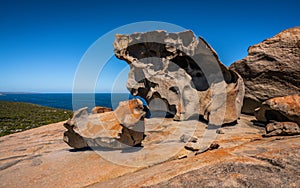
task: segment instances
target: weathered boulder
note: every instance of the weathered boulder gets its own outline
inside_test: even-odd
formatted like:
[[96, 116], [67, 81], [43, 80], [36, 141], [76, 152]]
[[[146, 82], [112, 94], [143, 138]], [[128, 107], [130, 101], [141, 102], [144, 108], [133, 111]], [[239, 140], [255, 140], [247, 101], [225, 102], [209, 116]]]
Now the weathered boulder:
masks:
[[102, 113], [112, 111], [112, 109], [110, 108], [98, 106], [97, 106], [93, 108], [91, 112], [93, 114]]
[[298, 124], [293, 122], [274, 122], [272, 123], [268, 123], [266, 127], [266, 134], [262, 135], [266, 137], [274, 136], [278, 136], [282, 135], [283, 136], [296, 135], [300, 134], [300, 128]]
[[295, 94], [299, 94], [300, 92], [300, 27], [296, 27], [294, 28], [288, 29], [281, 32], [275, 36], [253, 46], [249, 47], [247, 57], [234, 63], [230, 66], [230, 70], [234, 70], [240, 74], [244, 80], [245, 84], [245, 97], [242, 112], [252, 114], [256, 108], [260, 106], [262, 102], [271, 98]]
[[[228, 70], [220, 61], [216, 53], [203, 38], [197, 39], [192, 31], [187, 31], [176, 33], [167, 33], [164, 31], [153, 31], [144, 33], [135, 33], [130, 35], [122, 34], [115, 35], [114, 50], [116, 57], [127, 62], [130, 66], [130, 71], [127, 82], [127, 87], [130, 92], [137, 92], [138, 95], [148, 100], [150, 108], [153, 106], [157, 108], [160, 105], [162, 109], [166, 109], [175, 115], [174, 120], [185, 120], [194, 115], [201, 115], [212, 124], [219, 125], [236, 121], [240, 114], [242, 104], [244, 95], [244, 86], [242, 78], [234, 71]], [[150, 104], [155, 102], [155, 106]]]
[[99, 147], [121, 148], [129, 146], [133, 146], [141, 144], [141, 143], [144, 138], [144, 122], [143, 120], [145, 113], [143, 110], [143, 106], [142, 102], [138, 99], [134, 99], [129, 101], [120, 102], [118, 107], [114, 111], [102, 113], [92, 114], [88, 114], [87, 108], [80, 109], [74, 113], [73, 118], [68, 120], [64, 125], [68, 130], [64, 134], [63, 140], [70, 146], [77, 149], [83, 148], [88, 146], [91, 147]]
[[284, 122], [282, 121], [290, 121], [298, 123], [299, 126], [300, 124], [300, 96], [298, 95], [289, 95], [291, 96], [278, 97], [267, 100], [268, 101], [263, 102], [261, 107], [256, 109], [255, 114], [254, 112], [256, 119], [263, 122], [267, 122], [272, 120]]

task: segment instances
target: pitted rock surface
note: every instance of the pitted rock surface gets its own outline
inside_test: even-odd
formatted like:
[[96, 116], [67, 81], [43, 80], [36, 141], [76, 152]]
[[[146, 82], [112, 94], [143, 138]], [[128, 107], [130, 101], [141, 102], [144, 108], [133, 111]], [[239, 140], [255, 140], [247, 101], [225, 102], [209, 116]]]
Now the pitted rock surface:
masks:
[[236, 121], [240, 114], [244, 95], [244, 86], [242, 78], [235, 72], [227, 69], [220, 61], [216, 53], [201, 36], [197, 39], [192, 31], [186, 31], [178, 33], [167, 33], [164, 31], [152, 31], [144, 33], [134, 33], [130, 35], [120, 34], [116, 35], [114, 46], [114, 50], [116, 57], [127, 62], [130, 67], [130, 71], [127, 82], [127, 88], [132, 93], [137, 92], [138, 95], [148, 100], [151, 108], [159, 108], [175, 114], [174, 120], [185, 120], [195, 114], [200, 114], [212, 124], [219, 125]]

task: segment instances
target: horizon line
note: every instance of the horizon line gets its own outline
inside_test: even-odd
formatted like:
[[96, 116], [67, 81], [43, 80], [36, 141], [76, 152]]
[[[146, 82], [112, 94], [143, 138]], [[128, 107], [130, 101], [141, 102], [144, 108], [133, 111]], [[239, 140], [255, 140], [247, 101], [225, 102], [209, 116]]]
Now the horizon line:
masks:
[[129, 92], [18, 92], [20, 91], [14, 92], [4, 92], [0, 91], [0, 94], [74, 94], [72, 93], [77, 94], [126, 94], [131, 92], [127, 91]]

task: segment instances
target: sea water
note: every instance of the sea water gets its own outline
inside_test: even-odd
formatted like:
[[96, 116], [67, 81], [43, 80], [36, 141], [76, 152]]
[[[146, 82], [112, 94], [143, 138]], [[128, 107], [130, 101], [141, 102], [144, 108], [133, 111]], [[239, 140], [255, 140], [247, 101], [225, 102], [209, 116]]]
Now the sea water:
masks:
[[66, 93], [21, 93], [23, 94], [15, 93], [2, 93], [0, 96], [0, 100], [18, 102], [25, 102], [30, 103], [56, 108], [66, 109], [71, 110], [75, 110], [79, 109], [83, 107], [88, 107], [90, 111], [94, 106], [100, 106], [107, 107], [115, 109], [118, 105], [120, 101], [124, 101], [129, 99], [129, 93], [82, 93], [78, 94]]

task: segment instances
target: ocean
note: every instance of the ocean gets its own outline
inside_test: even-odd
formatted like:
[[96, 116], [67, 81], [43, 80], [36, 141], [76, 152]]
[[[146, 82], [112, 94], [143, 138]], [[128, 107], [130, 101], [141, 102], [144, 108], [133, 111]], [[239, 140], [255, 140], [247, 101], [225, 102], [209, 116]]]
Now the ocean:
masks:
[[118, 105], [120, 101], [124, 101], [129, 99], [129, 93], [90, 93], [92, 94], [86, 93], [82, 94], [62, 93], [29, 93], [31, 94], [25, 93], [20, 94], [12, 93], [2, 93], [0, 96], [0, 100], [4, 101], [23, 102], [31, 103], [49, 107], [71, 110], [73, 111], [84, 107], [88, 107], [90, 111], [94, 106], [100, 106], [107, 107], [115, 109]]

